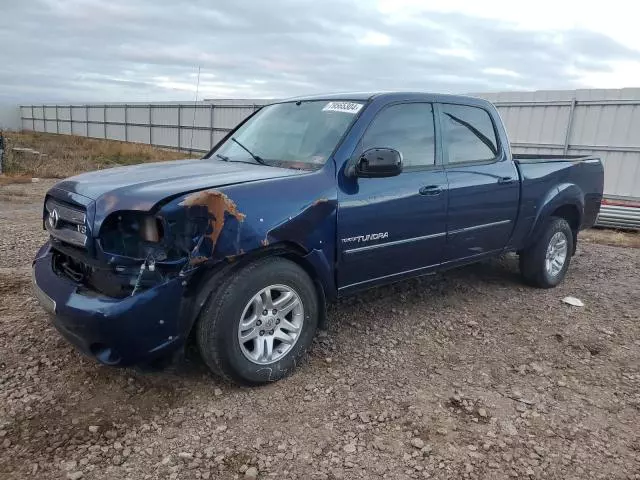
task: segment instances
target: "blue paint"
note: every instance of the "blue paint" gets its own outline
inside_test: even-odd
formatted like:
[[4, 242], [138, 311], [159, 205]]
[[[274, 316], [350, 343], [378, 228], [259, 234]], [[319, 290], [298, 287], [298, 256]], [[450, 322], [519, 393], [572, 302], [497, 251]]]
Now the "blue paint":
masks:
[[[104, 363], [128, 365], [180, 349], [202, 304], [197, 290], [213, 271], [244, 262], [263, 252], [284, 252], [297, 259], [312, 275], [328, 299], [412, 276], [427, 274], [508, 251], [518, 251], [534, 242], [548, 217], [560, 208], [575, 208], [579, 228], [592, 225], [598, 212], [603, 186], [603, 168], [599, 160], [584, 161], [569, 157], [512, 157], [504, 128], [494, 107], [483, 100], [464, 97], [410, 93], [329, 95], [319, 99], [356, 101], [364, 105], [324, 165], [305, 170], [223, 161], [209, 153], [204, 159], [138, 165], [82, 174], [60, 182], [46, 194], [86, 212], [89, 239], [86, 252], [73, 251], [53, 241], [44, 245], [34, 260], [34, 276], [39, 288], [56, 303], [55, 326], [82, 351]], [[435, 164], [388, 178], [352, 178], [345, 173], [358, 157], [360, 140], [377, 114], [390, 105], [415, 102], [432, 103], [435, 117]], [[128, 210], [153, 215], [162, 225], [164, 236], [157, 248], [167, 250], [166, 258], [153, 258], [160, 279], [151, 287], [129, 296], [114, 298], [92, 291], [81, 281], [73, 281], [52, 264], [54, 256], [62, 253], [104, 273], [116, 268], [139, 268], [146, 256], [125, 256], [120, 252], [105, 250], [100, 231], [110, 219]], [[450, 165], [440, 119], [440, 103], [469, 105], [486, 109], [494, 123], [499, 146], [495, 161]], [[223, 222], [212, 213], [222, 207]], [[344, 241], [362, 235], [367, 241]]]
[[39, 252], [34, 263], [34, 275], [40, 289], [56, 302], [56, 312], [52, 317], [54, 324], [64, 337], [84, 353], [95, 357], [102, 345], [111, 348], [120, 365], [130, 365], [172, 352], [183, 344], [186, 331], [179, 331], [177, 320], [180, 311], [184, 290], [180, 277], [131, 297], [117, 299], [83, 293], [74, 282], [56, 275], [51, 268], [51, 254], [49, 242]]

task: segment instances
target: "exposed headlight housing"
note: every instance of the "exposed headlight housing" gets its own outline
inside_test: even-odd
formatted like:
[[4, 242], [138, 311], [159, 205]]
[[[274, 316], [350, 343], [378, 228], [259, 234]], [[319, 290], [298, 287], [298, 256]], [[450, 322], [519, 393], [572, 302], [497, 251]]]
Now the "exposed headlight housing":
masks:
[[[103, 251], [114, 254], [134, 258], [146, 258], [152, 253], [155, 258], [162, 249], [162, 244], [164, 237], [164, 224], [162, 218], [142, 212], [132, 211], [113, 212], [104, 222], [101, 228], [99, 237]], [[163, 258], [156, 258], [162, 261]]]

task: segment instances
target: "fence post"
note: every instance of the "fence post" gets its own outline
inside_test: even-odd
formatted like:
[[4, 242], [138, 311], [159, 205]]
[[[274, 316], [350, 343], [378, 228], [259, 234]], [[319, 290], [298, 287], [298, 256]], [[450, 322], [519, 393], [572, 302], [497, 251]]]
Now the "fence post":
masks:
[[148, 108], [149, 112], [148, 116], [149, 124], [149, 144], [152, 145], [153, 145], [152, 136], [152, 104], [149, 104]]
[[105, 105], [103, 105], [103, 127], [104, 139], [107, 139], [107, 125], [106, 114], [107, 106]]
[[214, 105], [212, 102], [210, 105], [210, 149], [212, 149], [214, 144]]
[[74, 134], [73, 127], [73, 106], [71, 105], [69, 105], [69, 114], [70, 130], [70, 134], [72, 135]]
[[85, 136], [87, 137], [91, 136], [89, 134], [89, 124], [90, 126], [89, 119], [89, 106], [87, 105], [85, 105]]
[[125, 104], [124, 107], [124, 129], [125, 141], [128, 141], [128, 130], [129, 126], [128, 123], [127, 104]]
[[178, 104], [177, 108], [178, 108], [178, 129], [177, 148], [181, 150], [181, 109], [182, 105]]
[[56, 103], [55, 107], [55, 111], [56, 127], [56, 133], [59, 134], [59, 119], [58, 106]]
[[572, 126], [573, 122], [576, 103], [576, 98], [575, 95], [572, 99], [570, 107], [569, 115], [565, 137], [563, 152], [564, 155], [568, 155], [567, 154], [569, 147], [570, 138], [572, 130]]
[[31, 105], [31, 113], [32, 125], [32, 129], [35, 133], [35, 120], [34, 107], [35, 106]]

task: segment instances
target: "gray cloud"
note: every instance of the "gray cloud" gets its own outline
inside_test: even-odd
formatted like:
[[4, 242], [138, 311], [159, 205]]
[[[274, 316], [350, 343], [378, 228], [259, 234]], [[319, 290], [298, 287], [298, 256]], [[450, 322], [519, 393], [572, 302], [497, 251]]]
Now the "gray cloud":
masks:
[[81, 0], [36, 0], [28, 2], [11, 2], [3, 7], [0, 23], [0, 99], [27, 102], [192, 100], [197, 66], [202, 66], [201, 97], [279, 97], [331, 91], [406, 89], [451, 92], [515, 89], [574, 88], [581, 82], [576, 72], [610, 72], [612, 60], [640, 60], [640, 53], [615, 42], [603, 34], [584, 30], [526, 31], [507, 23], [450, 13], [424, 13], [402, 23], [392, 21], [364, 2], [276, 0], [265, 2], [242, 0], [223, 2], [175, 0], [171, 1]]

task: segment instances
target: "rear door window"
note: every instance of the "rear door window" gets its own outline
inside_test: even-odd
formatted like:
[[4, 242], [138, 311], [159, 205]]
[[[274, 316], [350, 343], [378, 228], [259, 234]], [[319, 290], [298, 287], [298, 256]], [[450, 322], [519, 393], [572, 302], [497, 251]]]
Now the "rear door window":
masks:
[[448, 156], [448, 163], [484, 162], [493, 160], [497, 157], [498, 149], [497, 141], [493, 123], [487, 111], [481, 108], [469, 106], [449, 104], [440, 105], [444, 141]]

